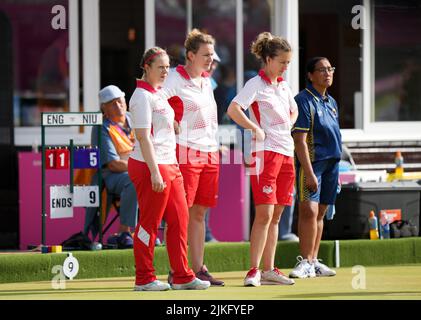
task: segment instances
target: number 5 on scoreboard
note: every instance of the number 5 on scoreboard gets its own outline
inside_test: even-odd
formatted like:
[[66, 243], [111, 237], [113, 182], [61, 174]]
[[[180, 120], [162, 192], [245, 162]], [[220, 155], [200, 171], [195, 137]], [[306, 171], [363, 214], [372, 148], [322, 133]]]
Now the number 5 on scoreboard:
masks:
[[89, 153], [89, 163], [90, 167], [95, 168], [99, 167], [98, 166], [98, 150], [94, 150], [90, 152]]

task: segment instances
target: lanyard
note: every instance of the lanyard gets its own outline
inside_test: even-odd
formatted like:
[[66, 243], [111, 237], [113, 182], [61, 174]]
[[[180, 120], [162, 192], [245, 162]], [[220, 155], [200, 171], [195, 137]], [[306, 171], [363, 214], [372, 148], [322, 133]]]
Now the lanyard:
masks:
[[[307, 88], [305, 90], [311, 94], [316, 100], [318, 103], [320, 99], [312, 92]], [[327, 106], [327, 108], [331, 110], [336, 117], [336, 113], [337, 113], [335, 108]]]
[[319, 98], [312, 92], [307, 88], [305, 90], [311, 94], [316, 100], [318, 102], [319, 102]]

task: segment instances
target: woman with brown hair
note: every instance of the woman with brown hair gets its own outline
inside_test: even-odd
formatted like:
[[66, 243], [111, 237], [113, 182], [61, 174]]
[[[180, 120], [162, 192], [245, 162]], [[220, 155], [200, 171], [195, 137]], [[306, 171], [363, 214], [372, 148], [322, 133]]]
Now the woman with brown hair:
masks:
[[[291, 133], [291, 129], [298, 116], [297, 107], [290, 89], [288, 85], [282, 76], [286, 71], [291, 60], [292, 50], [288, 41], [280, 37], [272, 36], [268, 31], [259, 35], [251, 47], [251, 52], [261, 61], [263, 66], [258, 75], [249, 80], [233, 100], [228, 109], [228, 114], [237, 124], [246, 129], [252, 130], [255, 140], [253, 156], [256, 160], [255, 165], [256, 172], [250, 176], [256, 211], [250, 238], [250, 269], [244, 280], [244, 286], [258, 286], [262, 284], [280, 284], [289, 285], [294, 284], [294, 280], [290, 279], [274, 266], [275, 254], [278, 236], [278, 226], [284, 206], [291, 205], [293, 198], [294, 176], [294, 145]], [[250, 119], [242, 112], [251, 107]], [[263, 271], [258, 270], [263, 259]]]

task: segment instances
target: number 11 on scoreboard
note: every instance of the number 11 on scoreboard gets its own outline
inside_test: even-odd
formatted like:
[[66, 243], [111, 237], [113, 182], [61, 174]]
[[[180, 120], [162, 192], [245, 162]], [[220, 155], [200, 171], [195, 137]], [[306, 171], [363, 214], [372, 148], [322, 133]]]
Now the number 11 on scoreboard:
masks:
[[58, 149], [48, 149], [45, 151], [46, 163], [46, 169], [68, 169], [69, 167], [69, 156], [70, 154], [68, 149], [66, 148], [60, 148]]

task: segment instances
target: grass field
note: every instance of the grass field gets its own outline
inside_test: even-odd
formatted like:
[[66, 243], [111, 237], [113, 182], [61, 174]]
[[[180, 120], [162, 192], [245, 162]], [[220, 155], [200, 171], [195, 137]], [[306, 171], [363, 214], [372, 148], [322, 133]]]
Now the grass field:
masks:
[[[216, 273], [214, 274], [226, 281], [226, 286], [222, 288], [213, 287], [204, 291], [180, 291], [154, 292], [133, 292], [134, 277], [91, 279], [66, 281], [66, 289], [53, 289], [51, 281], [14, 283], [0, 284], [0, 300], [111, 300], [271, 300], [294, 299], [326, 299], [331, 300], [365, 299], [396, 300], [400, 299], [421, 300], [421, 264], [416, 264], [399, 266], [365, 267], [365, 289], [354, 289], [353, 284], [362, 284], [363, 272], [353, 273], [352, 268], [337, 268], [337, 276], [328, 278], [301, 279], [297, 280], [295, 285], [289, 286], [262, 286], [255, 288], [243, 287], [242, 283], [246, 272], [236, 272]], [[159, 280], [166, 280], [166, 276], [159, 276]], [[284, 269], [285, 274], [290, 269]]]

